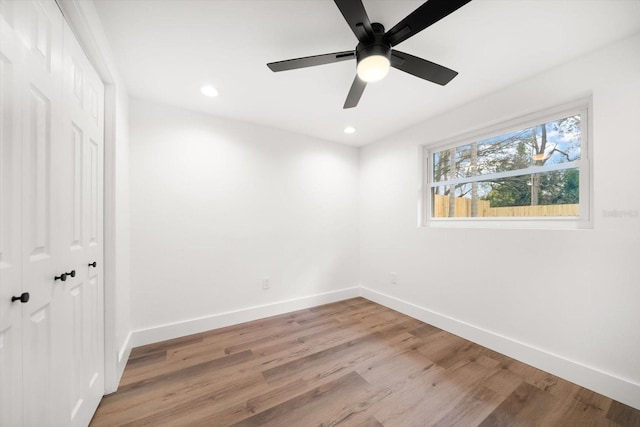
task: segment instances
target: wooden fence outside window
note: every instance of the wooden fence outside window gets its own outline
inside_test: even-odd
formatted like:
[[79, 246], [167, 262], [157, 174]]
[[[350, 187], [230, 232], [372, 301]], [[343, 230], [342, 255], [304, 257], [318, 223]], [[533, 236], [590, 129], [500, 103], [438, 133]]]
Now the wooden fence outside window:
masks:
[[[579, 204], [538, 205], [534, 206], [490, 207], [490, 202], [486, 200], [477, 200], [477, 217], [534, 217], [557, 216], [579, 216]], [[434, 201], [433, 218], [439, 218], [449, 217], [449, 196], [438, 195], [434, 195]], [[454, 217], [471, 217], [472, 207], [471, 198], [455, 198]]]

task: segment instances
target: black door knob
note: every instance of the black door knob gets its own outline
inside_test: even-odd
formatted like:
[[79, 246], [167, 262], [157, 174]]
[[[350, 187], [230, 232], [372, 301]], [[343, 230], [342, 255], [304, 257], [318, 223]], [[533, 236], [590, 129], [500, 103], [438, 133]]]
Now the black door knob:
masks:
[[26, 303], [29, 301], [30, 295], [28, 292], [24, 292], [19, 296], [13, 296], [11, 300], [12, 302], [16, 301], [20, 301], [22, 303]]
[[93, 268], [97, 267], [97, 265], [96, 261], [93, 262], [88, 264], [89, 267], [95, 267]]
[[76, 271], [74, 270], [70, 271], [72, 272], [67, 272], [66, 275], [72, 277], [72, 278], [76, 276]]
[[59, 276], [55, 276], [54, 281], [60, 280], [64, 282], [65, 281], [67, 280], [67, 273], [64, 273]]

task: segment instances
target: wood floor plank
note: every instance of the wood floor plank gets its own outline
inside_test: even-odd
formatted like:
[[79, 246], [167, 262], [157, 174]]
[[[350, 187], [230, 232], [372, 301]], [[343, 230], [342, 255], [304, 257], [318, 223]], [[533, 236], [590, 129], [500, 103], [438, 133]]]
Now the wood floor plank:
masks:
[[489, 377], [485, 383], [485, 386], [494, 391], [505, 398], [512, 394], [515, 389], [522, 383], [523, 379], [509, 370], [500, 368], [499, 367], [494, 374]]
[[415, 368], [410, 373], [408, 364], [405, 368], [405, 375], [392, 379], [387, 379], [386, 384], [394, 391], [386, 400], [383, 405], [374, 408], [373, 414], [384, 426], [407, 425], [424, 426], [430, 415], [430, 408], [425, 404], [433, 393], [432, 389], [445, 372], [444, 368], [432, 364]]
[[410, 333], [420, 338], [425, 338], [433, 334], [440, 332], [442, 332], [442, 330], [431, 325], [427, 324], [423, 324], [418, 327], [410, 331]]
[[[166, 409], [167, 402], [171, 402], [171, 408], [179, 407], [186, 401], [193, 402], [205, 394], [216, 399], [230, 391], [237, 392], [249, 387], [257, 387], [263, 380], [262, 376], [258, 373], [240, 376], [227, 369], [252, 357], [251, 352], [247, 351], [186, 368], [168, 374], [158, 375], [139, 382], [120, 387], [117, 393], [104, 397], [99, 409], [105, 416], [106, 422], [98, 425], [125, 425], [127, 421], [137, 420], [151, 414]], [[98, 421], [103, 420], [99, 416]]]
[[[474, 362], [464, 362], [448, 370], [437, 365], [424, 372], [432, 372], [428, 375], [409, 377], [409, 389], [404, 389], [388, 402], [391, 406], [392, 402], [397, 399], [393, 404], [396, 410], [390, 413], [383, 408], [384, 414], [376, 411], [376, 416], [383, 424], [396, 425], [419, 425], [423, 426], [436, 425], [441, 419], [470, 418], [480, 418], [480, 414], [487, 415], [500, 403], [501, 399], [492, 399], [494, 392], [488, 389], [483, 393], [480, 387], [485, 379], [491, 374], [492, 370], [484, 367]], [[469, 401], [484, 402], [482, 408], [466, 407], [467, 413], [461, 411], [465, 400]], [[410, 392], [416, 396], [407, 401], [399, 401]], [[470, 392], [475, 398], [467, 396]], [[478, 398], [482, 394], [483, 401]], [[461, 412], [456, 416], [455, 411]], [[414, 392], [409, 391], [416, 387]], [[402, 411], [397, 410], [402, 407]]]
[[[128, 422], [122, 424], [123, 427], [140, 426], [153, 426], [171, 424], [182, 424], [186, 422], [197, 419], [201, 413], [205, 413], [215, 412], [217, 405], [226, 397], [232, 394], [240, 394], [244, 392], [245, 396], [254, 394], [260, 389], [257, 387], [261, 382], [261, 378], [256, 375], [237, 378], [233, 381], [221, 386], [208, 390], [203, 387], [201, 392], [192, 393], [189, 397], [180, 401], [174, 400], [171, 406], [166, 407], [150, 408], [145, 412], [137, 411], [141, 416], [134, 414], [127, 415]], [[250, 392], [246, 393], [249, 388]]]
[[[190, 343], [180, 348], [171, 348], [168, 352], [166, 365], [139, 368], [135, 365], [125, 371], [121, 384], [124, 385], [138, 381], [152, 374], [156, 375], [169, 372], [186, 367], [199, 364], [216, 357], [221, 357], [230, 353], [225, 350], [233, 343], [237, 343], [235, 351], [241, 351], [240, 346], [245, 347], [248, 338], [263, 336], [271, 336], [266, 332], [270, 327], [265, 323], [260, 323], [258, 332], [253, 331], [244, 333], [238, 330], [231, 331], [227, 330], [221, 332], [220, 339], [208, 337], [195, 343]], [[318, 335], [323, 339], [329, 338], [339, 331], [346, 329], [341, 326], [336, 327], [331, 323], [317, 326], [315, 323], [313, 327], [291, 330], [288, 326], [280, 325], [292, 334], [297, 332], [303, 340], [296, 340], [282, 343], [277, 339], [264, 341], [267, 350], [255, 344], [253, 351], [258, 355], [274, 354], [274, 348], [282, 350], [283, 343], [289, 353], [297, 345], [304, 346], [305, 340]], [[347, 341], [350, 337], [351, 331], [343, 332], [342, 339]], [[318, 342], [313, 342], [308, 345], [309, 348], [320, 345]], [[251, 325], [246, 329], [254, 329]], [[228, 337], [231, 332], [231, 338]]]
[[545, 421], [547, 425], [554, 427], [576, 426], [585, 427], [615, 427], [621, 425], [606, 418], [607, 413], [596, 406], [583, 403], [575, 399], [569, 399], [553, 413], [548, 416]]
[[104, 397], [92, 421], [91, 426], [270, 426], [287, 427], [328, 426], [370, 427], [481, 426], [546, 426], [569, 427], [603, 426], [607, 427], [640, 426], [640, 411], [501, 354], [362, 298], [355, 298], [135, 348], [132, 352], [118, 391]]
[[203, 341], [202, 335], [198, 334], [195, 335], [191, 335], [178, 338], [161, 342], [138, 347], [132, 349], [129, 360], [135, 360], [137, 357], [146, 355], [160, 351], [166, 353], [170, 348], [181, 347], [190, 343]]
[[481, 384], [467, 391], [464, 397], [449, 408], [441, 418], [435, 419], [430, 425], [439, 427], [462, 426], [474, 426], [479, 424], [501, 403], [503, 399], [499, 394], [482, 384]]
[[[336, 361], [354, 358], [354, 354], [360, 354], [359, 352], [375, 346], [384, 339], [384, 333], [371, 333], [346, 342], [341, 343], [331, 347], [263, 371], [263, 374], [267, 382], [273, 382], [284, 377], [289, 377], [299, 375], [304, 371], [308, 370], [313, 366], [322, 365], [326, 364], [326, 360], [332, 359]], [[400, 333], [402, 329], [393, 329], [387, 333]]]
[[278, 342], [291, 343], [298, 341], [302, 338], [318, 333], [322, 333], [329, 329], [339, 328], [342, 324], [335, 319], [328, 318], [321, 321], [312, 323], [302, 327], [298, 324], [297, 328], [284, 331], [271, 335], [260, 334], [260, 335], [244, 342], [233, 343], [225, 347], [224, 352], [230, 354], [262, 346], [266, 344], [271, 345]]
[[357, 424], [354, 424], [354, 427], [384, 427], [375, 417], [372, 417], [368, 418], [362, 422]]
[[142, 367], [147, 367], [162, 362], [166, 361], [167, 355], [167, 350], [159, 351], [143, 354], [130, 358], [127, 364], [130, 369], [139, 369]]
[[469, 341], [443, 331], [432, 335], [427, 338], [425, 344], [420, 347], [419, 351], [426, 355], [429, 359], [446, 368], [450, 367], [463, 360], [470, 360], [480, 355], [482, 347], [475, 344]]
[[637, 427], [640, 426], [640, 411], [635, 409], [616, 401], [613, 401], [610, 406], [609, 410], [606, 417], [610, 420], [624, 427], [631, 426]]
[[169, 384], [176, 382], [181, 382], [193, 377], [197, 377], [201, 372], [210, 370], [223, 369], [231, 365], [240, 363], [254, 356], [250, 350], [229, 355], [200, 363], [200, 364], [179, 369], [166, 374], [162, 374], [149, 377], [143, 380], [120, 387], [118, 391], [118, 395], [126, 395], [136, 393], [138, 389], [144, 388], [148, 390], [157, 387], [165, 387]]
[[317, 425], [318, 421], [313, 422], [308, 418], [324, 418], [323, 413], [314, 413], [313, 408], [318, 407], [322, 408], [322, 412], [326, 413], [335, 406], [339, 406], [344, 399], [353, 399], [354, 394], [359, 393], [368, 384], [361, 376], [354, 372], [351, 372], [331, 382], [301, 395], [296, 396], [283, 403], [261, 412], [233, 425], [237, 427], [266, 426], [272, 425], [279, 426], [296, 424], [303, 425]]
[[499, 426], [521, 426], [544, 425], [544, 419], [549, 413], [549, 411], [555, 409], [556, 402], [553, 396], [549, 393], [541, 390], [525, 382], [524, 382], [506, 399], [479, 425], [480, 427]]

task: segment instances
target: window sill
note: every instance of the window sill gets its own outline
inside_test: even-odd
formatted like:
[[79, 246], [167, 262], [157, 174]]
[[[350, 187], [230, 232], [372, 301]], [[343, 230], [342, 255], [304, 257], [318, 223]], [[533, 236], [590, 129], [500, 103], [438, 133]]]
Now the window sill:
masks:
[[546, 230], [577, 230], [592, 229], [593, 225], [590, 221], [576, 217], [503, 217], [498, 219], [490, 218], [437, 218], [429, 219], [421, 225], [424, 228], [463, 228], [467, 229], [471, 228], [488, 229], [523, 229]]

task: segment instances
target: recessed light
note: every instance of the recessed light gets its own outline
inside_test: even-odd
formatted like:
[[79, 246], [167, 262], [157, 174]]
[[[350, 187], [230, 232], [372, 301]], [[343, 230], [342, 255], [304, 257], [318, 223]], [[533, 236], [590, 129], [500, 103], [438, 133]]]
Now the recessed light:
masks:
[[349, 126], [344, 129], [344, 133], [348, 134], [352, 134], [356, 131], [354, 127], [350, 126]]
[[206, 85], [201, 87], [201, 93], [209, 97], [215, 97], [218, 95], [218, 91], [212, 86], [210, 85]]

